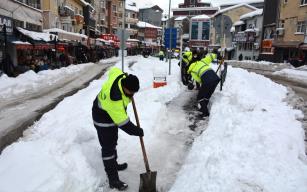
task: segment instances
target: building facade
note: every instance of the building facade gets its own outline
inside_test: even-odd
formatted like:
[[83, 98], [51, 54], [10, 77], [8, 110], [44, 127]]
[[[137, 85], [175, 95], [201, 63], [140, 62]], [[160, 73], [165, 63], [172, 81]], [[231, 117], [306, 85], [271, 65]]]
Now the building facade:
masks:
[[307, 29], [306, 27], [307, 23], [307, 0], [291, 0], [293, 1], [281, 0], [279, 6], [279, 15], [278, 26], [276, 29], [276, 35], [273, 44], [276, 58], [277, 56], [277, 61], [280, 62], [286, 61], [291, 63], [292, 65], [297, 66], [301, 65], [306, 64], [307, 54], [307, 41], [306, 43]]
[[15, 27], [21, 27], [29, 30], [36, 31], [42, 31], [43, 22], [43, 18], [42, 14], [41, 5], [39, 0], [25, 1], [27, 0], [19, 0], [17, 1], [9, 0], [7, 1], [0, 1], [0, 15], [12, 18], [14, 28]]
[[126, 27], [125, 25], [126, 30], [129, 35], [130, 39], [137, 39], [138, 31], [137, 22], [138, 24], [138, 15], [139, 11], [135, 2], [128, 2], [127, 0], [126, 5], [125, 15], [126, 23]]
[[262, 38], [260, 58], [262, 60], [272, 61], [276, 61], [274, 54], [273, 42], [276, 34], [277, 22], [278, 17], [279, 13], [279, 1], [281, 0], [265, 0], [264, 2], [263, 17], [263, 25]]
[[195, 16], [191, 18], [190, 27], [191, 31], [190, 29], [189, 47], [199, 48], [204, 47], [208, 47], [210, 40], [210, 17], [206, 15], [198, 15], [200, 16]]
[[179, 8], [174, 8], [172, 9], [173, 15], [174, 17], [183, 16], [191, 16], [189, 17], [200, 15], [206, 15], [210, 16], [215, 14], [218, 10], [218, 7], [213, 7], [212, 8], [211, 3], [206, 3], [195, 0], [184, 0], [184, 3], [179, 4], [178, 7]]
[[240, 21], [243, 21], [241, 22], [237, 22], [237, 25], [234, 25], [233, 32], [233, 43], [235, 48], [234, 59], [255, 60], [257, 60], [259, 56], [260, 50], [261, 41], [261, 37], [263, 21], [263, 9], [258, 9], [258, 10], [245, 14], [240, 17]]
[[156, 26], [160, 26], [161, 24], [162, 15], [163, 11], [158, 5], [153, 6], [144, 8], [140, 8], [139, 11], [139, 18], [137, 18], [141, 21], [145, 21], [143, 22], [149, 23]]
[[240, 16], [253, 11], [257, 10], [258, 9], [254, 7], [247, 4], [240, 4], [218, 11], [211, 19], [211, 23], [212, 21], [210, 32], [211, 30], [210, 39], [210, 43], [209, 48], [218, 47], [226, 48], [228, 51], [228, 56], [227, 54], [228, 59], [234, 57], [234, 51], [232, 27], [240, 20]]

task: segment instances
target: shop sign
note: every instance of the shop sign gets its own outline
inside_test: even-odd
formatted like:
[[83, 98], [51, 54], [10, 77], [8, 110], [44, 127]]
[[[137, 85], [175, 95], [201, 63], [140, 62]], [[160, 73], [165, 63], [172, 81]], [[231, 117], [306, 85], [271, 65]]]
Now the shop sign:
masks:
[[237, 42], [246, 42], [247, 41], [247, 37], [245, 33], [237, 33], [236, 35], [235, 33], [235, 37], [234, 41]]
[[0, 15], [0, 30], [1, 32], [4, 24], [6, 25], [6, 29], [7, 33], [12, 33], [13, 31], [13, 26], [12, 19], [8, 17]]
[[272, 48], [272, 45], [273, 41], [268, 39], [264, 40], [262, 42], [262, 48], [268, 49]]
[[209, 43], [209, 41], [195, 41], [191, 40], [190, 42], [190, 46], [193, 47], [208, 47]]
[[102, 39], [107, 40], [111, 40], [116, 42], [120, 41], [118, 37], [116, 35], [110, 34], [103, 34], [99, 37]]

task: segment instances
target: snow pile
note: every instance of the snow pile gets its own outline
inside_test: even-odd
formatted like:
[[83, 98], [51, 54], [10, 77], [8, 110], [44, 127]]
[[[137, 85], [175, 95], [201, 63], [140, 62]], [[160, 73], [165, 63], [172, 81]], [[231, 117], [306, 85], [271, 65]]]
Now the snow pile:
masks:
[[[182, 131], [189, 119], [180, 107], [174, 108], [170, 114], [166, 107], [180, 94], [187, 91], [186, 87], [182, 86], [180, 82], [178, 60], [172, 60], [172, 74], [167, 76], [167, 86], [156, 89], [152, 88], [154, 74], [163, 74], [168, 73], [169, 64], [152, 57], [146, 59], [140, 56], [126, 58], [125, 71], [136, 75], [140, 78], [140, 91], [135, 95], [135, 99], [141, 124], [145, 135], [144, 139], [149, 159], [155, 158], [158, 163], [153, 166], [154, 170], [158, 170], [158, 189], [168, 189], [172, 186], [171, 192], [216, 192], [266, 191], [275, 192], [307, 192], [307, 161], [304, 152], [304, 134], [301, 123], [295, 119], [302, 117], [302, 113], [291, 108], [283, 101], [287, 94], [286, 88], [272, 82], [264, 77], [239, 69], [229, 67], [228, 75], [222, 92], [216, 90], [211, 100], [211, 114], [207, 129], [195, 140], [175, 183], [168, 183], [177, 175], [159, 178], [159, 174], [167, 172], [173, 169], [178, 160], [173, 158], [169, 161], [168, 157], [179, 151], [178, 157], [182, 161], [186, 155], [182, 145], [177, 145], [168, 151], [168, 139], [182, 137], [182, 132], [186, 131], [193, 132], [187, 127]], [[101, 79], [93, 81], [88, 87], [65, 99], [49, 112], [24, 133], [25, 137], [4, 149], [0, 157], [0, 192], [47, 191], [77, 191], [108, 191], [106, 175], [103, 170], [99, 143], [95, 129], [92, 122], [91, 113], [92, 102], [101, 88], [102, 83], [107, 78], [105, 74]], [[139, 184], [139, 174], [146, 171], [139, 170], [143, 165], [138, 138], [130, 136], [119, 130], [119, 142], [118, 149], [120, 161], [128, 161], [129, 166], [127, 170], [120, 173], [120, 177], [130, 185], [127, 191], [136, 192]], [[130, 104], [127, 111], [134, 123], [132, 108]], [[117, 62], [116, 66], [121, 68], [121, 63]], [[204, 129], [202, 126], [195, 129]]]
[[259, 9], [254, 11], [253, 11], [240, 16], [240, 19], [243, 20], [244, 20], [255, 17], [256, 16], [262, 15], [263, 11], [263, 9]]
[[34, 91], [39, 91], [39, 89], [45, 87], [53, 85], [60, 82], [68, 76], [76, 75], [81, 71], [87, 70], [93, 63], [78, 65], [71, 65], [67, 67], [59, 69], [51, 70], [46, 70], [35, 73], [34, 71], [30, 70], [14, 78], [9, 77], [3, 74], [0, 78], [0, 99], [6, 98], [10, 98], [22, 94], [28, 94]]
[[301, 67], [293, 69], [282, 69], [284, 70], [274, 72], [273, 75], [281, 76], [286, 77], [289, 79], [300, 82], [301, 83], [305, 83], [307, 86], [307, 68], [306, 66], [302, 66], [304, 67]]
[[293, 66], [291, 64], [287, 63], [274, 63], [266, 61], [259, 61], [245, 60], [241, 61], [235, 60], [228, 60], [227, 63], [228, 63], [235, 67], [249, 68], [254, 69], [259, 69], [271, 71], [276, 71], [281, 70], [287, 68], [293, 68]]
[[286, 97], [287, 92], [286, 88], [276, 84], [261, 76], [238, 69], [230, 69], [223, 92], [219, 92], [214, 95], [209, 124], [207, 129], [200, 137], [196, 139], [183, 167], [179, 174], [171, 192], [184, 192], [188, 191], [193, 192], [199, 191], [204, 192], [214, 191], [225, 192], [255, 191], [288, 192], [292, 191], [301, 192], [307, 191], [307, 161], [304, 149], [304, 133], [301, 123], [297, 121], [297, 117], [302, 117], [301, 111], [294, 110], [283, 101]]

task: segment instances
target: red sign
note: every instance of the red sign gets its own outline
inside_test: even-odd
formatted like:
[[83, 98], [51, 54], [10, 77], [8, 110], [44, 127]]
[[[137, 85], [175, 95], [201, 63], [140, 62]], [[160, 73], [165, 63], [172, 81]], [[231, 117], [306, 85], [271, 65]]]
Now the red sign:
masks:
[[272, 48], [272, 45], [273, 41], [271, 40], [263, 40], [262, 43], [262, 48], [268, 48], [268, 49]]
[[116, 35], [112, 34], [103, 34], [99, 37], [102, 39], [107, 40], [112, 40], [116, 42], [119, 42], [120, 41], [118, 37]]
[[190, 40], [190, 46], [193, 47], [208, 47], [209, 43], [209, 41], [199, 41], [195, 40], [197, 41], [193, 40]]
[[158, 33], [157, 29], [153, 28], [145, 28], [145, 33], [144, 34], [145, 38], [148, 38], [153, 39], [157, 38], [157, 33]]

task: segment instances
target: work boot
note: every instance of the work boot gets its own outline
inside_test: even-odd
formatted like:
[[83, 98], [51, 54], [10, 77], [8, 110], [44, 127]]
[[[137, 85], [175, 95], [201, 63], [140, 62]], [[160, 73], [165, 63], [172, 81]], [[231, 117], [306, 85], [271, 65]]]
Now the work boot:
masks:
[[115, 188], [120, 191], [122, 191], [128, 188], [128, 185], [125, 183], [119, 180], [115, 180], [117, 181], [109, 181], [109, 185], [111, 189]]
[[209, 115], [209, 111], [207, 107], [208, 103], [208, 100], [203, 100], [199, 102], [200, 106], [199, 104], [199, 110], [202, 114], [203, 117], [208, 117]]
[[120, 171], [127, 169], [128, 165], [127, 163], [118, 164], [117, 162], [117, 170]]

